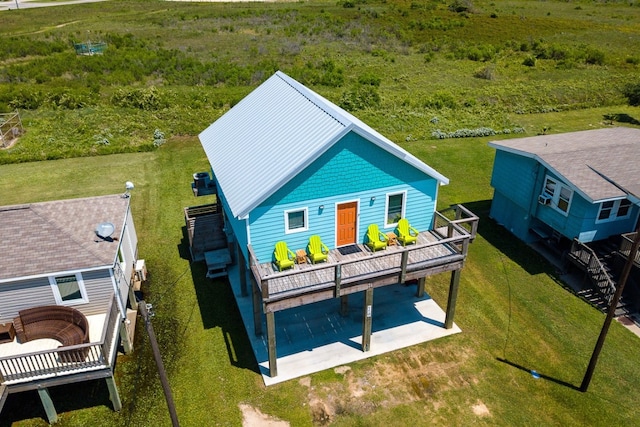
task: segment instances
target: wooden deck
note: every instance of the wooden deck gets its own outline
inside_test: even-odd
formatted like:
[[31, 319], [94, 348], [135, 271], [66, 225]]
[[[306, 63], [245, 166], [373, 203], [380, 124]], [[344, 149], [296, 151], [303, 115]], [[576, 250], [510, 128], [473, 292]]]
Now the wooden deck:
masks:
[[[101, 315], [91, 316], [90, 343], [64, 347], [64, 350], [78, 350], [87, 349], [87, 358], [83, 361], [70, 363], [62, 361], [58, 355], [60, 343], [56, 340], [48, 339], [35, 340], [22, 344], [15, 340], [5, 344], [0, 344], [0, 384], [7, 386], [11, 389], [20, 384], [27, 384], [49, 378], [59, 377], [97, 370], [110, 369], [115, 359], [115, 345], [117, 341], [119, 317], [116, 304], [114, 299], [105, 313]], [[101, 324], [95, 323], [102, 320]]]
[[379, 287], [423, 278], [430, 275], [462, 269], [467, 253], [468, 244], [474, 239], [477, 226], [477, 217], [467, 211], [470, 215], [465, 218], [450, 219], [440, 213], [436, 213], [433, 230], [420, 232], [417, 243], [404, 247], [400, 245], [393, 245], [373, 253], [364, 243], [331, 250], [326, 262], [311, 264], [309, 260], [305, 263], [296, 263], [292, 269], [279, 272], [272, 262], [260, 262], [249, 247], [252, 274], [265, 305], [265, 312], [276, 311], [361, 291], [368, 287]]

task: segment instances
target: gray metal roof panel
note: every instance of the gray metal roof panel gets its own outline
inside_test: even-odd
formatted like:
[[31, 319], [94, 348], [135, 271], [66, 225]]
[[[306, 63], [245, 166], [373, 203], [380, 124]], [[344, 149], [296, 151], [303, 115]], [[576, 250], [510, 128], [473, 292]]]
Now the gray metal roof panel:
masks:
[[449, 183], [446, 178], [350, 114], [281, 72], [277, 72], [201, 133], [199, 137], [221, 189], [234, 216], [243, 217], [316, 159], [350, 130], [354, 130], [391, 153], [399, 157], [443, 183]]

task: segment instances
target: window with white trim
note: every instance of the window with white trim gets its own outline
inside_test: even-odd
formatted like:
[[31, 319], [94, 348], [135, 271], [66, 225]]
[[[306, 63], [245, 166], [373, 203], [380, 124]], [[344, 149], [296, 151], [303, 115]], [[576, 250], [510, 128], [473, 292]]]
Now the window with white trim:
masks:
[[386, 206], [385, 227], [389, 227], [397, 224], [400, 219], [404, 217], [406, 196], [406, 192], [387, 194], [386, 199]]
[[545, 184], [543, 188], [543, 194], [549, 196], [551, 199], [551, 206], [562, 213], [566, 216], [568, 213], [574, 191], [571, 188], [555, 179], [547, 176], [545, 180]]
[[87, 295], [82, 277], [80, 273], [50, 277], [49, 276], [49, 281], [52, 288], [55, 300], [58, 305], [71, 305], [87, 303], [89, 301]]
[[307, 207], [302, 209], [290, 210], [284, 212], [285, 228], [285, 233], [292, 233], [304, 231], [308, 230], [308, 211]]
[[620, 219], [624, 219], [629, 217], [631, 212], [631, 202], [627, 199], [619, 199], [617, 200], [606, 201], [601, 203], [600, 208], [596, 222], [597, 223], [613, 221]]

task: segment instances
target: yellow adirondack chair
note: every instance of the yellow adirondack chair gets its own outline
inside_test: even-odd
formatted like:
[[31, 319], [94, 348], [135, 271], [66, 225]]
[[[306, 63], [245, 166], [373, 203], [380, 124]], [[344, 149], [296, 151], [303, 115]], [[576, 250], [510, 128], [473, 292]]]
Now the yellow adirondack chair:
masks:
[[309, 240], [307, 247], [307, 252], [312, 263], [314, 264], [317, 262], [326, 261], [329, 253], [329, 249], [321, 240], [320, 236], [316, 235], [312, 235]]
[[415, 228], [411, 227], [407, 219], [403, 218], [397, 222], [398, 239], [404, 247], [408, 244], [416, 243], [419, 232]]
[[276, 243], [273, 255], [276, 265], [280, 271], [289, 268], [293, 267], [295, 263], [295, 255], [292, 251], [288, 249], [286, 242], [280, 241]]
[[371, 250], [375, 252], [379, 249], [386, 249], [388, 240], [387, 236], [380, 232], [377, 224], [372, 224], [368, 226], [367, 236], [367, 240], [366, 244]]

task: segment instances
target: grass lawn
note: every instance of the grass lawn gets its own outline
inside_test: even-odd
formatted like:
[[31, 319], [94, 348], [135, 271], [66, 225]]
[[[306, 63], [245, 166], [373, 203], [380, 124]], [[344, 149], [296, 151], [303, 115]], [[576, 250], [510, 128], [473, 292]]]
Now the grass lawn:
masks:
[[[614, 322], [588, 393], [577, 391], [605, 316], [567, 291], [550, 264], [487, 218], [493, 193], [489, 183], [495, 151], [486, 145], [489, 140], [519, 136], [505, 133], [490, 137], [435, 139], [432, 132], [491, 128], [499, 131], [521, 129], [528, 135], [574, 131], [618, 124], [638, 126], [640, 108], [626, 106], [621, 87], [637, 80], [639, 63], [640, 9], [635, 1], [474, 1], [474, 11], [452, 12], [448, 2], [396, 0], [314, 1], [291, 3], [206, 3], [117, 0], [103, 3], [3, 12], [0, 28], [0, 112], [19, 110], [27, 132], [13, 148], [0, 151], [0, 206], [124, 192], [124, 181], [133, 181], [132, 208], [139, 239], [139, 256], [146, 260], [151, 277], [143, 293], [154, 309], [153, 321], [182, 426], [241, 426], [243, 404], [296, 426], [513, 425], [628, 425], [640, 416], [636, 397], [640, 392], [640, 339]], [[224, 280], [207, 280], [203, 265], [189, 263], [182, 207], [210, 202], [207, 198], [194, 199], [190, 186], [193, 173], [210, 169], [196, 135], [278, 68], [335, 102], [350, 101], [354, 114], [452, 180], [439, 191], [439, 209], [461, 202], [481, 217], [479, 232], [461, 276], [456, 321], [463, 333], [265, 388], [229, 286]], [[52, 388], [61, 426], [171, 426], [145, 329], [138, 323], [134, 353], [120, 357], [115, 371], [124, 410], [113, 413], [104, 381]], [[11, 395], [2, 413], [0, 427], [47, 425], [36, 392]], [[77, 57], [71, 44], [86, 39], [110, 43], [104, 55]], [[446, 305], [449, 275], [428, 278], [427, 291], [442, 308]], [[166, 136], [166, 143], [155, 146], [156, 130]], [[529, 370], [537, 370], [543, 377], [535, 380]]]
[[[565, 290], [557, 281], [556, 272], [538, 256], [487, 218], [491, 190], [488, 184], [493, 154], [485, 139], [443, 140], [426, 147], [406, 147], [450, 177], [452, 183], [441, 190], [441, 203], [463, 202], [482, 217], [479, 231], [462, 274], [456, 321], [464, 333], [351, 364], [345, 370], [328, 370], [308, 377], [265, 388], [259, 373], [228, 284], [205, 279], [203, 265], [189, 265], [185, 243], [182, 207], [207, 202], [194, 199], [190, 189], [191, 173], [208, 168], [206, 159], [196, 137], [173, 138], [156, 151], [0, 166], [0, 197], [2, 205], [122, 192], [124, 180], [133, 180], [132, 207], [140, 240], [140, 256], [146, 259], [151, 277], [144, 296], [157, 313], [153, 319], [182, 425], [241, 425], [242, 415], [238, 405], [245, 404], [295, 425], [322, 425], [329, 421], [335, 425], [598, 425], [627, 422], [640, 416], [636, 402], [640, 373], [634, 366], [640, 349], [640, 339], [619, 325], [613, 325], [588, 393], [577, 391], [604, 316]], [[147, 426], [171, 425], [144, 329], [139, 324], [134, 355], [120, 357], [116, 372], [124, 407], [120, 413], [111, 412], [105, 385], [100, 382], [53, 389], [53, 398], [59, 408], [62, 426], [106, 425]], [[9, 398], [0, 425], [32, 426], [45, 425], [36, 393], [23, 393]], [[427, 290], [441, 306], [446, 305], [448, 274], [429, 278]], [[583, 111], [576, 123], [597, 120], [602, 111]], [[544, 378], [534, 379], [528, 372], [535, 368]]]

